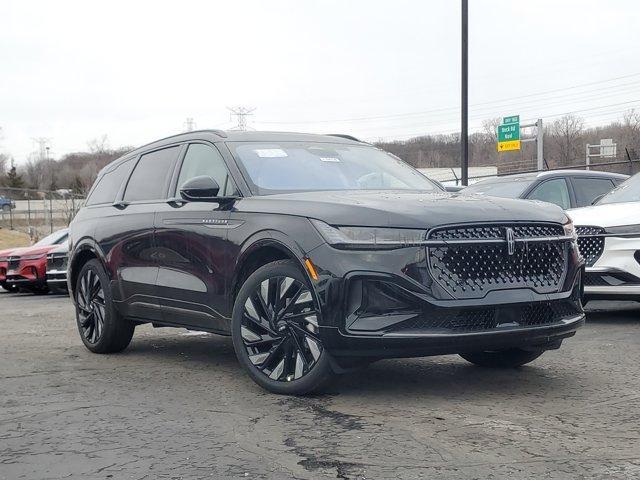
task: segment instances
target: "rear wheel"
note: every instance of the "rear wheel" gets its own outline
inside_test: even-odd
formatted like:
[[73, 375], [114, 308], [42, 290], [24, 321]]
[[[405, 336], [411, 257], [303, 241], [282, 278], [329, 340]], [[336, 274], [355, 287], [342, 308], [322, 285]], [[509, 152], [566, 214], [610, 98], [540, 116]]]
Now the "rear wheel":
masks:
[[6, 213], [10, 212], [11, 208], [11, 206], [7, 204], [6, 204], [2, 206], [2, 211]]
[[19, 289], [17, 286], [8, 284], [1, 284], [2, 288], [11, 293], [15, 293], [19, 291]]
[[484, 367], [497, 368], [515, 368], [529, 363], [542, 355], [544, 350], [529, 351], [516, 348], [504, 350], [467, 353], [460, 354], [461, 357], [473, 364]]
[[233, 343], [238, 359], [254, 381], [264, 388], [275, 393], [297, 395], [308, 393], [321, 387], [332, 375], [329, 356], [318, 334], [319, 309], [304, 275], [293, 261], [280, 260], [261, 267], [249, 277], [242, 286], [237, 296], [233, 312], [232, 329]]
[[112, 353], [124, 350], [130, 342], [135, 328], [134, 324], [121, 317], [115, 308], [108, 285], [108, 277], [100, 262], [94, 259], [86, 263], [80, 271], [74, 292], [75, 298], [77, 326], [84, 345], [91, 351], [95, 353]]

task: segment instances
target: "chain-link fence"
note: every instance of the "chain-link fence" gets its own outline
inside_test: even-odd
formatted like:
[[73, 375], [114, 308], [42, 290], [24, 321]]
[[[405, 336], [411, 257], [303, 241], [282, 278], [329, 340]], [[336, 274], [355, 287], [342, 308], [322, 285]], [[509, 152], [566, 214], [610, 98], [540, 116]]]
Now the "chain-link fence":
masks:
[[79, 209], [83, 206], [85, 198], [75, 194], [69, 190], [48, 191], [19, 188], [0, 187], [0, 227], [25, 232], [35, 241], [61, 228], [67, 227]]

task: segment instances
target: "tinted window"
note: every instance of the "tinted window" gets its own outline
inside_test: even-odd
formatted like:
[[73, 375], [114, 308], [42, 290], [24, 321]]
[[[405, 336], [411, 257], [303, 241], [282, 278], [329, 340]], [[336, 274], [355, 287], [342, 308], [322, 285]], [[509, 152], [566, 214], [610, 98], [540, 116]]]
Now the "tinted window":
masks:
[[572, 178], [577, 207], [581, 207], [591, 205], [594, 199], [599, 196], [609, 192], [613, 189], [614, 185], [612, 181], [608, 179], [596, 178]]
[[555, 204], [565, 209], [570, 208], [570, 199], [566, 181], [562, 178], [545, 181], [538, 185], [527, 198], [533, 200], [539, 200]]
[[236, 188], [230, 176], [222, 157], [216, 149], [210, 146], [203, 144], [191, 144], [189, 146], [182, 165], [178, 181], [178, 191], [186, 181], [195, 177], [204, 175], [209, 176], [215, 180], [220, 187], [219, 196], [232, 196], [237, 194]]
[[143, 155], [134, 170], [128, 182], [124, 196], [124, 200], [129, 201], [156, 200], [163, 198], [168, 174], [178, 154], [180, 146], [178, 146], [156, 151]]
[[105, 174], [99, 179], [97, 184], [87, 201], [87, 205], [103, 204], [107, 203], [109, 204], [113, 203], [118, 192], [129, 171], [131, 165], [131, 161], [127, 161], [120, 164], [114, 169]]
[[290, 191], [345, 190], [402, 190], [441, 191], [438, 187], [423, 175], [399, 159], [379, 149], [368, 146], [314, 142], [250, 143], [238, 143], [229, 143], [248, 178], [260, 194], [265, 194]]

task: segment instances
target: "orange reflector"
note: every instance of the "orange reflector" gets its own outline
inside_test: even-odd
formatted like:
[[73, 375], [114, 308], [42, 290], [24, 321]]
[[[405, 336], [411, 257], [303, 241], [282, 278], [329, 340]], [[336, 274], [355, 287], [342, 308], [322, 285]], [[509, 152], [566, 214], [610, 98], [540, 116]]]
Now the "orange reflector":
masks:
[[315, 267], [309, 258], [307, 258], [304, 263], [310, 275], [313, 280], [318, 280], [318, 276]]

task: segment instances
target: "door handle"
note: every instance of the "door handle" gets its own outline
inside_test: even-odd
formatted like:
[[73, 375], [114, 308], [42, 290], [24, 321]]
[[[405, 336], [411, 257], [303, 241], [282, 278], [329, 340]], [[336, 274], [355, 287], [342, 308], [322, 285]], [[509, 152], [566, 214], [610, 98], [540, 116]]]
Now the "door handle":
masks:
[[120, 201], [112, 204], [112, 206], [121, 210], [125, 209], [129, 204], [129, 202], [124, 201]]

